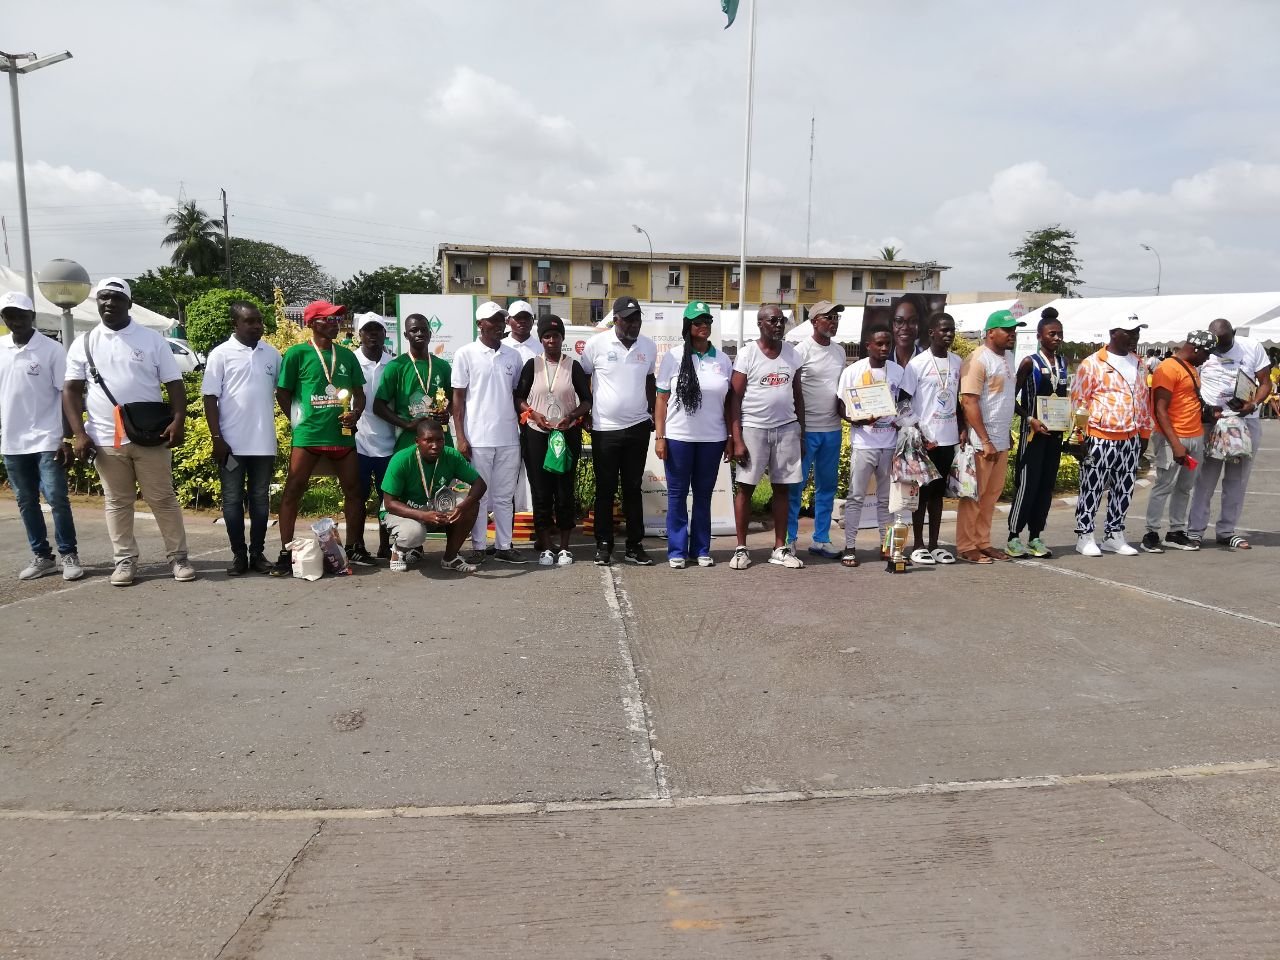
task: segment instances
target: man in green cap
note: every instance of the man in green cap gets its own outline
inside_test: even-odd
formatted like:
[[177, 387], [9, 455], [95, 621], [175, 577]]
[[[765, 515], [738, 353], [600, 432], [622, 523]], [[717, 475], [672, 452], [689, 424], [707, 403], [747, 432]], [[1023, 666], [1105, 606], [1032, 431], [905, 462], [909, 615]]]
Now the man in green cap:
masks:
[[961, 559], [974, 563], [986, 564], [1009, 559], [1004, 551], [994, 549], [991, 542], [992, 521], [996, 504], [1003, 487], [1008, 455], [1011, 444], [1011, 426], [1014, 413], [1016, 380], [1013, 359], [1017, 328], [1026, 325], [1006, 309], [991, 313], [985, 325], [984, 344], [967, 359], [962, 367], [960, 385], [961, 401], [968, 430], [968, 441], [977, 448], [978, 500], [964, 498], [959, 501], [957, 524], [957, 551]]

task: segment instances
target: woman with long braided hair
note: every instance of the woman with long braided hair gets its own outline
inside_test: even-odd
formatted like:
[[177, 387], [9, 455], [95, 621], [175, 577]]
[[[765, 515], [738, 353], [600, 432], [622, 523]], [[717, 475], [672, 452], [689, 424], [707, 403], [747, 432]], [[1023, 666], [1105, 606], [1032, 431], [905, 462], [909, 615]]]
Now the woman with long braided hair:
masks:
[[[655, 453], [664, 462], [668, 499], [667, 523], [669, 567], [680, 570], [695, 559], [699, 566], [708, 567], [715, 565], [710, 553], [711, 529], [711, 498], [728, 439], [726, 405], [733, 364], [710, 343], [712, 316], [706, 302], [692, 302], [684, 310], [681, 343], [662, 356], [657, 377]], [[692, 520], [688, 503], [690, 489], [693, 496]]]

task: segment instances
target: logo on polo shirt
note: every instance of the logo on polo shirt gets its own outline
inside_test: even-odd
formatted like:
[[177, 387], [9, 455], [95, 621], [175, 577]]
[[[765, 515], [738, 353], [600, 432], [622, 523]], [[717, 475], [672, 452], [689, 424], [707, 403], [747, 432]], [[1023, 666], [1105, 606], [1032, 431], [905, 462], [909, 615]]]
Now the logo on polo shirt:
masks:
[[787, 385], [791, 381], [791, 377], [790, 373], [778, 372], [771, 372], [761, 377], [758, 384], [765, 387], [779, 387]]
[[618, 358], [616, 351], [610, 350], [608, 354], [606, 359], [610, 362], [616, 362]]
[[131, 359], [135, 362], [143, 362], [145, 359], [145, 355], [143, 351], [139, 349], [134, 349], [132, 352]]
[[275, 364], [268, 364], [264, 370], [265, 374], [270, 378], [275, 379], [277, 375], [277, 370]]
[[31, 376], [40, 376], [42, 368], [38, 361], [32, 361], [28, 364], [27, 373]]

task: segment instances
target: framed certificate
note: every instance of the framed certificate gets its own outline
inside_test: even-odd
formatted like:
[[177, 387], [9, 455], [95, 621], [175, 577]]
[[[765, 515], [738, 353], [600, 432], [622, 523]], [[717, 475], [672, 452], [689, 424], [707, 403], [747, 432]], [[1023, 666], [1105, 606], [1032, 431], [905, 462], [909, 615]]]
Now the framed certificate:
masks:
[[1257, 389], [1257, 382], [1244, 371], [1240, 370], [1237, 374], [1234, 393], [1234, 398], [1241, 401], [1251, 401]]
[[1066, 397], [1051, 396], [1037, 397], [1037, 417], [1050, 432], [1065, 432], [1071, 429], [1072, 423], [1072, 411], [1070, 399]]
[[896, 416], [897, 408], [890, 385], [885, 380], [870, 384], [851, 387], [845, 393], [845, 404], [847, 416], [852, 419], [864, 419]]

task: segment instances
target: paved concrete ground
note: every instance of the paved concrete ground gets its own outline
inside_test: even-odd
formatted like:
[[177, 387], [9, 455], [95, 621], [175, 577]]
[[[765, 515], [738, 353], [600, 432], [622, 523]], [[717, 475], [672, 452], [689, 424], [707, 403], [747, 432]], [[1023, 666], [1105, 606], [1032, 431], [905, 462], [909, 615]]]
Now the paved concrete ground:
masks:
[[[203, 578], [186, 585], [156, 576], [125, 591], [104, 584], [108, 550], [99, 515], [79, 510], [83, 557], [96, 574], [82, 583], [0, 581], [0, 957], [257, 958], [298, 957], [1275, 957], [1280, 931], [1280, 766], [1277, 559], [1280, 549], [1280, 428], [1268, 423], [1244, 519], [1256, 549], [1090, 560], [1071, 554], [1070, 511], [1056, 506], [1048, 539], [1061, 555], [1050, 561], [887, 574], [870, 562], [854, 572], [823, 561], [804, 571], [704, 569], [496, 568], [462, 580], [431, 566], [397, 577], [384, 570], [316, 583], [224, 578], [225, 540], [208, 516], [190, 519], [191, 548]], [[0, 504], [0, 571], [20, 567], [26, 547], [11, 500]], [[142, 522], [144, 561], [161, 559], [155, 527]]]

